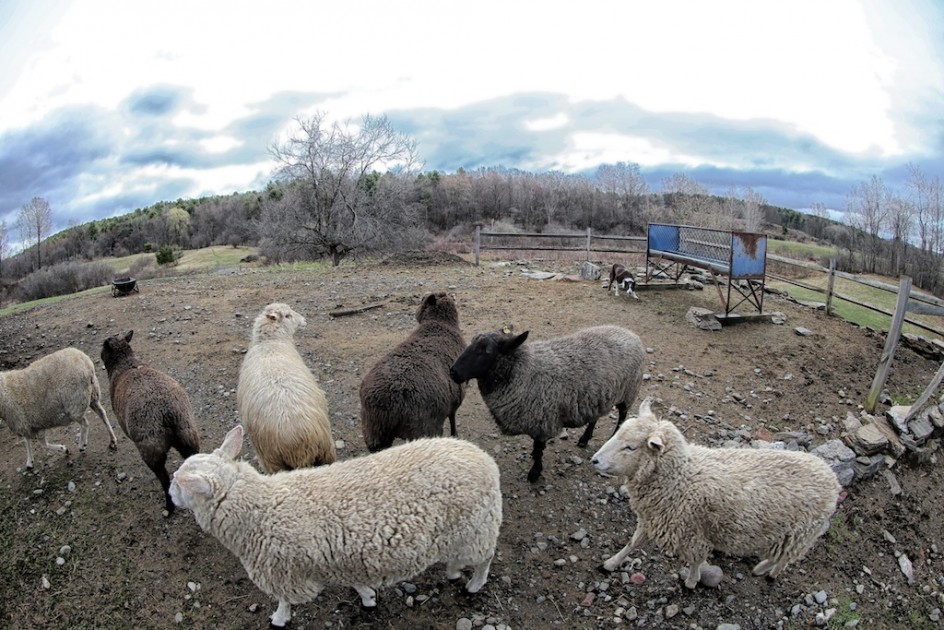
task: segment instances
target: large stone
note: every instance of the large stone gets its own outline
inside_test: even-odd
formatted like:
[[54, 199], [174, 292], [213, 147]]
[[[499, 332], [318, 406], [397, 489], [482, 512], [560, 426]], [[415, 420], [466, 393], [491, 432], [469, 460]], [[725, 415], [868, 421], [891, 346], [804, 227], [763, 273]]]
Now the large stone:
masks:
[[938, 406], [931, 406], [928, 410], [928, 416], [930, 420], [935, 427], [939, 429], [944, 428], [944, 414]]
[[900, 433], [908, 433], [908, 428], [904, 421], [911, 408], [910, 406], [897, 405], [889, 408], [885, 413], [886, 417], [898, 431]]
[[880, 416], [868, 416], [872, 424], [876, 426], [888, 440], [892, 456], [896, 459], [905, 452], [906, 448], [902, 442], [898, 433], [884, 417]]
[[846, 416], [843, 421], [844, 427], [846, 431], [851, 433], [855, 431], [861, 427], [862, 423], [858, 416], [857, 416], [851, 412], [847, 412]]
[[841, 440], [833, 439], [813, 449], [812, 454], [819, 456], [826, 462], [835, 473], [840, 484], [844, 486], [848, 485], [853, 481], [855, 473], [854, 474], [853, 463], [857, 457], [855, 452], [845, 445]]
[[852, 447], [858, 452], [864, 455], [870, 455], [881, 452], [890, 445], [887, 438], [875, 424], [864, 424], [851, 433]]
[[581, 277], [585, 279], [594, 281], [601, 279], [602, 269], [597, 265], [586, 260], [581, 267]]
[[934, 428], [927, 414], [920, 414], [908, 422], [909, 431], [918, 444], [922, 444], [932, 435]]
[[712, 311], [708, 309], [697, 307], [691, 307], [686, 315], [686, 320], [696, 327], [703, 330], [709, 330], [714, 331], [721, 330], [722, 326]]
[[875, 475], [884, 465], [884, 456], [879, 454], [868, 456], [863, 456], [857, 457], [853, 465], [856, 480], [866, 479]]

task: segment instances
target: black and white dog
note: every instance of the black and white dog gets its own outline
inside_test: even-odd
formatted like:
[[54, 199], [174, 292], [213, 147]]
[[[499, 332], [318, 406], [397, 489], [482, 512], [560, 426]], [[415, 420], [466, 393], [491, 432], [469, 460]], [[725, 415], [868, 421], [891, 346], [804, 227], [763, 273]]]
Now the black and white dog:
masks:
[[614, 263], [610, 271], [609, 282], [606, 288], [608, 291], [612, 289], [617, 296], [620, 290], [624, 290], [629, 295], [636, 299], [639, 299], [635, 291], [636, 282], [633, 273], [625, 268], [622, 264]]

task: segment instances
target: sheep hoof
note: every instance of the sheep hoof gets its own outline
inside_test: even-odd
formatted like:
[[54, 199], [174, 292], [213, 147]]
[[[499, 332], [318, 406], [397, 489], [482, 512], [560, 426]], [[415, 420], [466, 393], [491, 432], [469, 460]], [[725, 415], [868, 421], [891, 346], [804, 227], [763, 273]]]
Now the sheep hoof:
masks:
[[109, 450], [116, 451], [118, 450], [118, 447], [117, 442], [111, 442], [109, 445]]
[[577, 442], [577, 446], [581, 448], [586, 448], [588, 444], [588, 441], [580, 440]]
[[362, 602], [361, 601], [360, 607], [362, 610], [367, 611], [372, 611], [376, 610], [377, 606], [376, 602], [370, 605], [367, 605]]
[[527, 476], [527, 480], [531, 483], [536, 483], [541, 476], [541, 470], [537, 470], [531, 469]]

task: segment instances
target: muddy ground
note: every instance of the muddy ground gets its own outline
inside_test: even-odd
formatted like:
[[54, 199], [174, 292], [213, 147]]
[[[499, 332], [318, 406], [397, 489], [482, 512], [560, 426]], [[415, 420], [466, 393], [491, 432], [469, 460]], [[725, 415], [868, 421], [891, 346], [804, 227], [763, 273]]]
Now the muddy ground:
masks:
[[[456, 295], [465, 339], [507, 323], [539, 340], [605, 322], [636, 330], [650, 350], [641, 396], [655, 395], [657, 411], [672, 418], [691, 440], [708, 444], [795, 431], [812, 437], [812, 446], [842, 435], [842, 418], [864, 401], [882, 351], [883, 337], [769, 295], [764, 310], [786, 313], [786, 324], [748, 323], [713, 332], [697, 330], [684, 320], [689, 307], [719, 308], [713, 290], [642, 292], [638, 301], [608, 294], [597, 281], [533, 281], [515, 264], [498, 267], [440, 263], [427, 259], [353, 265], [322, 271], [291, 271], [249, 267], [204, 275], [143, 281], [139, 292], [114, 299], [107, 290], [0, 318], [0, 369], [20, 368], [42, 355], [70, 345], [86, 351], [99, 365], [100, 344], [109, 335], [135, 330], [133, 345], [141, 359], [177, 378], [191, 397], [205, 452], [216, 448], [237, 419], [234, 387], [254, 316], [269, 302], [285, 301], [309, 319], [296, 338], [303, 356], [326, 392], [341, 459], [366, 454], [358, 423], [358, 385], [372, 363], [413, 329], [415, 308], [426, 292], [446, 290]], [[636, 520], [613, 482], [595, 474], [588, 459], [611, 433], [614, 421], [603, 417], [587, 450], [576, 447], [576, 434], [549, 443], [542, 480], [527, 483], [531, 440], [500, 435], [473, 383], [458, 414], [459, 433], [492, 453], [501, 468], [505, 518], [490, 581], [479, 595], [468, 597], [435, 566], [404, 584], [381, 590], [376, 611], [363, 612], [353, 589], [333, 585], [312, 603], [295, 607], [294, 628], [456, 628], [458, 623], [519, 629], [640, 627], [714, 628], [725, 622], [742, 628], [805, 627], [814, 625], [876, 627], [937, 627], [944, 586], [941, 465], [898, 462], [893, 469], [904, 492], [895, 497], [882, 476], [851, 485], [830, 530], [807, 557], [775, 582], [749, 574], [755, 558], [715, 558], [726, 573], [720, 588], [687, 591], [676, 576], [681, 564], [650, 547], [642, 549], [632, 570], [603, 576], [596, 567], [629, 540]], [[90, 442], [86, 453], [53, 454], [36, 443], [36, 467], [26, 472], [23, 442], [0, 428], [0, 626], [20, 628], [263, 628], [276, 604], [250, 582], [239, 562], [183, 510], [165, 518], [160, 486], [118, 427], [119, 451], [108, 451], [104, 426], [90, 413]], [[900, 348], [886, 388], [893, 397], [913, 400], [929, 383], [939, 365]], [[384, 306], [334, 319], [328, 312], [378, 303]], [[74, 445], [77, 428], [52, 430], [52, 439]], [[901, 553], [913, 561], [914, 581], [910, 585], [898, 564]], [[106, 393], [109, 379], [103, 369], [98, 376]], [[647, 578], [639, 585], [629, 579], [633, 572]], [[807, 327], [814, 335], [798, 336], [796, 327]], [[173, 453], [169, 467], [174, 471], [181, 460]]]

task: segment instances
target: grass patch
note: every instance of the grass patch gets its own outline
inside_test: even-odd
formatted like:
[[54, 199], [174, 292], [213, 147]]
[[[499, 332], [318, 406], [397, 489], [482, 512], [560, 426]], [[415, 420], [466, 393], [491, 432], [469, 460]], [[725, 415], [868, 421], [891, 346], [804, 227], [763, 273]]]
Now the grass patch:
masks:
[[178, 269], [185, 272], [196, 271], [205, 271], [227, 267], [239, 266], [241, 259], [251, 255], [258, 255], [258, 248], [252, 247], [213, 246], [195, 250], [184, 250], [176, 265]]
[[[834, 286], [834, 293], [892, 312], [896, 310], [897, 294], [872, 287], [842, 278], [837, 277]], [[831, 306], [833, 314], [858, 325], [886, 331], [890, 328], [892, 317], [869, 309], [839, 298], [834, 295]], [[766, 285], [785, 292], [797, 301], [825, 303], [828, 278], [826, 274], [817, 274], [801, 279], [803, 283], [819, 288], [821, 291], [814, 291], [776, 280], [770, 280]], [[907, 313], [909, 319], [921, 322], [938, 329], [944, 328], [941, 317]], [[938, 337], [934, 333], [906, 322], [903, 328], [903, 332], [929, 337]], [[898, 285], [897, 280], [875, 275], [872, 279], [894, 286]], [[912, 288], [913, 293], [919, 292], [916, 288]]]
[[847, 625], [851, 622], [859, 623], [861, 620], [858, 611], [851, 608], [852, 600], [846, 597], [839, 599], [836, 607], [836, 612], [825, 627], [838, 629], [850, 627]]
[[794, 241], [785, 241], [768, 239], [767, 244], [769, 253], [782, 256], [816, 261], [836, 257], [838, 253], [838, 249], [834, 247], [808, 243], [802, 243]]

